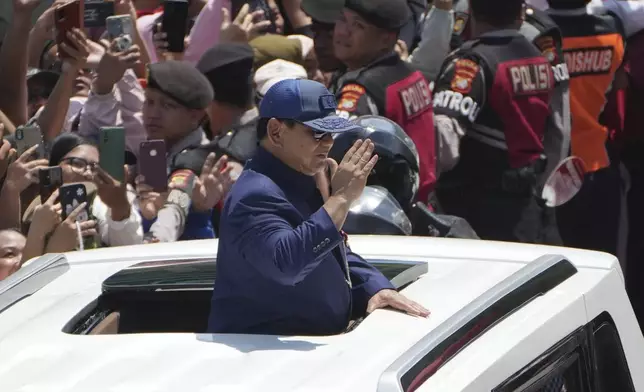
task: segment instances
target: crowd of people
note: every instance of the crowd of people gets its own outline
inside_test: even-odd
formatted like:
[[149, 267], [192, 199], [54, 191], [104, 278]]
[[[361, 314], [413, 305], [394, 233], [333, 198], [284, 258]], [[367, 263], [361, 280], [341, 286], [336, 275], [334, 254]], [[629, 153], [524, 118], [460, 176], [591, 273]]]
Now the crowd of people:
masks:
[[[358, 228], [347, 220], [351, 205], [363, 198], [386, 198], [396, 213], [378, 215], [404, 234], [445, 235], [417, 215], [420, 210], [453, 227], [466, 221], [470, 238], [574, 247], [608, 252], [620, 258], [627, 289], [640, 322], [644, 322], [644, 288], [640, 286], [644, 210], [640, 205], [644, 187], [639, 105], [643, 100], [644, 2], [608, 0], [189, 0], [185, 36], [181, 51], [174, 50], [163, 24], [167, 0], [110, 0], [114, 15], [129, 16], [136, 25], [126, 49], [102, 27], [69, 29], [62, 41], [56, 39], [57, 9], [72, 0], [54, 0], [41, 15], [34, 15], [42, 0], [13, 0], [13, 16], [0, 48], [0, 178], [0, 280], [8, 277], [32, 258], [48, 253], [149, 243], [221, 238], [219, 253], [232, 259], [279, 257], [289, 263], [273, 260], [282, 274], [271, 279], [293, 286], [317, 267], [294, 259], [312, 257], [299, 239], [320, 236], [310, 250], [321, 255], [351, 233], [380, 233], [372, 220]], [[271, 320], [263, 292], [239, 305], [238, 282], [257, 280], [255, 267], [223, 261], [222, 270], [239, 269], [240, 277], [223, 274], [212, 305], [221, 314], [234, 303]], [[573, 156], [583, 164], [578, 193], [558, 205], [549, 204], [542, 193], [549, 177]], [[71, 211], [64, 211], [59, 190], [43, 195], [40, 172], [52, 167], [61, 167], [62, 185], [84, 183], [87, 197]], [[101, 138], [105, 129], [124, 128], [123, 171], [116, 174], [103, 165]], [[369, 287], [361, 309], [390, 305], [420, 316], [428, 313], [421, 306], [396, 295], [379, 296]], [[214, 330], [257, 330], [248, 320], [228, 320], [216, 317]], [[142, 175], [141, 164], [152, 161], [166, 164], [160, 180]], [[41, 142], [25, 150], [19, 147], [24, 130], [38, 128]], [[166, 159], [154, 160], [145, 144], [161, 140]], [[261, 218], [267, 210], [284, 207], [285, 219]], [[320, 330], [336, 330], [331, 316], [316, 321]], [[362, 287], [379, 280], [362, 267]], [[295, 239], [279, 231], [295, 230]], [[267, 192], [257, 199], [257, 186]]]

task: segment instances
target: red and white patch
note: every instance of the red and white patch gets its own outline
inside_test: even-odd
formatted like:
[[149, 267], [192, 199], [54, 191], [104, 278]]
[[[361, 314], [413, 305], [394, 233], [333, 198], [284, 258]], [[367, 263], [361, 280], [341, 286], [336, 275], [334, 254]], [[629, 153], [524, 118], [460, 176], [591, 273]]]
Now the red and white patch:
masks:
[[346, 112], [354, 112], [357, 108], [359, 99], [367, 92], [364, 87], [360, 85], [356, 84], [349, 84], [344, 86], [341, 90], [341, 95], [340, 99], [338, 103], [338, 110]]
[[480, 66], [474, 61], [467, 59], [459, 59], [455, 64], [455, 69], [453, 78], [451, 82], [451, 89], [456, 92], [467, 94], [472, 90], [472, 85], [476, 76], [480, 70]]

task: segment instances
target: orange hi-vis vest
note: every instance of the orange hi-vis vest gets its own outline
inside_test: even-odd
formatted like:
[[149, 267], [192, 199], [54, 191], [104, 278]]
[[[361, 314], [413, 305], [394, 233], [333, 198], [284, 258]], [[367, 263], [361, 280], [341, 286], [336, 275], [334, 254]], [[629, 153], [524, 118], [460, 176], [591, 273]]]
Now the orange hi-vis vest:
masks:
[[610, 90], [614, 77], [624, 58], [625, 46], [619, 19], [610, 14], [597, 14], [589, 15], [585, 8], [572, 10], [548, 10], [550, 15], [562, 30], [564, 55], [570, 75], [570, 103], [572, 120], [571, 153], [583, 159], [586, 172], [593, 172], [609, 166], [610, 162], [606, 148], [608, 131], [598, 120], [606, 102], [606, 94]]

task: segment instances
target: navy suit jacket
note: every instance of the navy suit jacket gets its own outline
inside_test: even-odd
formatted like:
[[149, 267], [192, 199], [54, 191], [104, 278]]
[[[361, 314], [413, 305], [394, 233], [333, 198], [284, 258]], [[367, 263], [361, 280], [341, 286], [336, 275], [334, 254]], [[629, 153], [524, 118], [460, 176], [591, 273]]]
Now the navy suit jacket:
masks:
[[290, 335], [324, 335], [340, 333], [346, 329], [351, 318], [364, 316], [369, 299], [380, 290], [393, 288], [390, 282], [375, 268], [345, 247], [343, 237], [323, 207], [323, 201], [313, 177], [302, 174], [290, 168], [261, 147], [247, 165], [226, 199], [221, 218], [215, 283], [209, 321], [209, 332]]

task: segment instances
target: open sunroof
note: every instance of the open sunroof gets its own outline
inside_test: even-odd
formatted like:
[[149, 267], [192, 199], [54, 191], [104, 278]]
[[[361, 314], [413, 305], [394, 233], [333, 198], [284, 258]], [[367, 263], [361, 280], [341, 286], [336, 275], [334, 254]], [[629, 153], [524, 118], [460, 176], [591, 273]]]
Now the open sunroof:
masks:
[[[200, 259], [179, 261], [175, 260], [147, 262], [139, 263], [122, 270], [103, 281], [103, 292], [126, 291], [182, 290], [207, 289], [212, 289], [216, 278], [216, 259]], [[421, 275], [427, 272], [427, 264], [422, 262], [386, 260], [367, 260], [377, 268], [398, 288], [414, 281]]]

